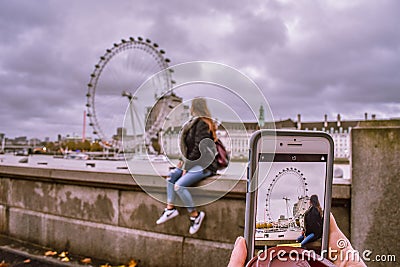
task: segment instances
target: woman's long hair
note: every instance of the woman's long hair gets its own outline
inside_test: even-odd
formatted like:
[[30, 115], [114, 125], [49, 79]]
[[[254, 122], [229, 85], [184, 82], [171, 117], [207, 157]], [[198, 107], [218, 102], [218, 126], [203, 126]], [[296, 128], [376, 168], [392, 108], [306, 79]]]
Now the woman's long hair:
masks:
[[213, 120], [205, 99], [200, 97], [197, 97], [192, 100], [191, 110], [193, 115], [196, 116], [201, 117], [202, 120], [208, 125], [213, 137], [215, 142], [217, 139], [216, 130], [216, 126]]
[[310, 202], [312, 206], [316, 208], [320, 214], [321, 218], [323, 215], [322, 209], [319, 202], [318, 197], [317, 195], [312, 195], [310, 198]]

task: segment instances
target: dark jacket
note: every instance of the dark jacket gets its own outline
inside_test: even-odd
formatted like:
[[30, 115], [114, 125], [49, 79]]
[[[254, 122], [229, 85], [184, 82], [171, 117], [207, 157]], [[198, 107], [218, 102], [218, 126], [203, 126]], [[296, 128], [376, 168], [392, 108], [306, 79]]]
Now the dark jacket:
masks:
[[[215, 158], [216, 149], [211, 130], [209, 128], [208, 124], [201, 119], [197, 117], [188, 122], [182, 129], [181, 140], [181, 149], [183, 154], [187, 160], [184, 159], [184, 169], [188, 170], [196, 165], [199, 165], [206, 169], [210, 170], [214, 175], [216, 172], [218, 167]], [[205, 139], [205, 142], [200, 145], [201, 141]]]
[[315, 237], [311, 240], [313, 241], [318, 239], [322, 237], [323, 225], [323, 220], [317, 208], [313, 206], [311, 206], [305, 213], [305, 235], [307, 236], [312, 233], [314, 233]]

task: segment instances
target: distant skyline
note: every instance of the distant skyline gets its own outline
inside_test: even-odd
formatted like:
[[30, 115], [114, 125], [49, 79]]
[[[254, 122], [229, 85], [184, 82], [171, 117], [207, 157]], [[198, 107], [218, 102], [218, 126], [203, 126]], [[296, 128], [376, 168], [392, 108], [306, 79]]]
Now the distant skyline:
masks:
[[[5, 138], [12, 139], [18, 138], [25, 137], [29, 140], [32, 139], [38, 139], [44, 142], [47, 137], [52, 141], [56, 141], [58, 137], [58, 133], [55, 137], [49, 136], [44, 136], [43, 138], [39, 138], [34, 136], [30, 136], [29, 134], [24, 134], [16, 136], [10, 136], [3, 132], [0, 132], [0, 134], [5, 134]], [[82, 128], [80, 132], [64, 133], [59, 133], [62, 138], [68, 137], [73, 138], [82, 138]], [[301, 122], [303, 123], [323, 123], [325, 118], [308, 121], [306, 121], [301, 118]], [[295, 123], [297, 122], [297, 115], [296, 118], [277, 119], [273, 120], [276, 122], [283, 121], [290, 119]], [[341, 117], [340, 120], [342, 124], [345, 121], [364, 121], [365, 117], [358, 119], [345, 120]], [[94, 140], [98, 138], [96, 135], [88, 134], [90, 135], [86, 135], [86, 139]], [[337, 122], [337, 116], [334, 118], [328, 118], [328, 122]], [[400, 118], [377, 118], [377, 120], [395, 119], [399, 120]], [[367, 114], [369, 120], [373, 120], [372, 116], [377, 114]], [[253, 120], [249, 121], [243, 121], [247, 123], [251, 122], [256, 123], [259, 121]], [[234, 122], [234, 120], [227, 120], [221, 122]], [[91, 126], [85, 126], [88, 128], [85, 130], [91, 129]], [[117, 127], [114, 132], [114, 134], [117, 134]], [[338, 114], [342, 116], [344, 114]], [[345, 127], [347, 130], [346, 126]]]
[[[234, 67], [248, 76], [259, 86], [269, 103], [275, 120], [294, 119], [300, 112], [303, 121], [322, 121], [325, 113], [332, 122], [340, 112], [342, 120], [363, 120], [365, 112], [376, 115], [377, 119], [400, 118], [400, 56], [400, 32], [396, 25], [400, 25], [400, 0], [354, 0], [289, 1], [285, 0], [253, 1], [244, 5], [243, 1], [216, 2], [162, 1], [82, 1], [43, 1], [17, 0], [0, 2], [0, 132], [11, 138], [22, 136], [55, 140], [58, 134], [82, 134], [83, 113], [86, 102], [87, 84], [94, 67], [105, 50], [123, 38], [142, 36], [158, 43], [173, 65], [190, 61], [214, 61]], [[87, 133], [91, 137], [91, 130], [88, 125]], [[226, 119], [218, 115], [220, 120]]]

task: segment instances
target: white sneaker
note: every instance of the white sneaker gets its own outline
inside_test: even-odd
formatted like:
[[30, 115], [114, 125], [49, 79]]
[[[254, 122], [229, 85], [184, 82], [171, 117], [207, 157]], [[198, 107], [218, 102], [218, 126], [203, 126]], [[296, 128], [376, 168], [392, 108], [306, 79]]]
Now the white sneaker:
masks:
[[168, 210], [170, 209], [164, 209], [163, 213], [162, 214], [158, 220], [157, 219], [156, 224], [161, 224], [179, 215], [179, 214], [178, 210], [174, 209]]
[[190, 221], [191, 225], [189, 231], [190, 234], [194, 234], [199, 230], [203, 220], [205, 216], [205, 213], [203, 211], [199, 212], [199, 213], [197, 217], [190, 217]]

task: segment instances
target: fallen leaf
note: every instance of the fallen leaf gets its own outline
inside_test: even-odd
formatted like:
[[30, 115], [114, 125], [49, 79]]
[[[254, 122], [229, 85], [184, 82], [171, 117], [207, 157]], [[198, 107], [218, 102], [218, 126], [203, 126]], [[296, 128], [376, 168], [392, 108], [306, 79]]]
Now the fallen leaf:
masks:
[[89, 264], [92, 262], [91, 259], [92, 258], [85, 258], [81, 260], [82, 263]]
[[7, 267], [10, 265], [7, 263], [3, 260], [4, 261], [0, 262], [0, 267]]
[[27, 259], [22, 262], [26, 263], [30, 263], [32, 261], [29, 259]]
[[60, 260], [63, 262], [69, 262], [70, 261], [68, 257], [65, 257]]
[[63, 250], [63, 252], [58, 255], [58, 256], [62, 258], [67, 257], [68, 252], [64, 252]]
[[46, 251], [45, 254], [45, 256], [52, 256], [57, 255], [57, 252], [55, 251]]
[[131, 267], [137, 267], [137, 263], [138, 264], [136, 260], [132, 259], [131, 259], [128, 266]]

